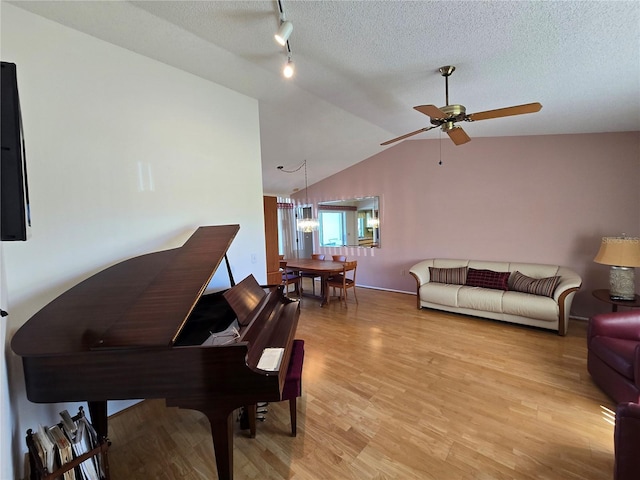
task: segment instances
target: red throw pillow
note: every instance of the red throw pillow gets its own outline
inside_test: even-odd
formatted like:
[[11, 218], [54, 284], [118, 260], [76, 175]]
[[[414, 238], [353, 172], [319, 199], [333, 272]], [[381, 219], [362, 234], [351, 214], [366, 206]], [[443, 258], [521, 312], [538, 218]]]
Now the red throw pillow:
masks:
[[508, 290], [508, 280], [511, 272], [498, 272], [490, 270], [469, 268], [467, 272], [467, 277], [465, 285], [470, 286], [504, 290]]

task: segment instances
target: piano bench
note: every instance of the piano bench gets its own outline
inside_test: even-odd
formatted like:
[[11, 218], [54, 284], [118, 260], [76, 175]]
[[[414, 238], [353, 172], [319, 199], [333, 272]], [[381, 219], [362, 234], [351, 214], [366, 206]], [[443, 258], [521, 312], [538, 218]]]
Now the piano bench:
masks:
[[[292, 436], [297, 436], [297, 403], [296, 399], [301, 396], [302, 392], [301, 381], [304, 356], [304, 340], [298, 339], [294, 339], [282, 395], [282, 401], [287, 400], [289, 401], [291, 428]], [[256, 405], [247, 406], [248, 411], [250, 434], [251, 438], [254, 438], [256, 433]]]

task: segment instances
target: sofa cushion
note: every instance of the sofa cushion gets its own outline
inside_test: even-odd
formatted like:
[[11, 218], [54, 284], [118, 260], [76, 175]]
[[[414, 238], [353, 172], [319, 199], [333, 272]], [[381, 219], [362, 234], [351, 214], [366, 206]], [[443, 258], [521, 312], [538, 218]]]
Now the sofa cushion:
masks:
[[502, 296], [505, 292], [501, 290], [464, 286], [458, 291], [458, 305], [460, 308], [464, 308], [487, 312], [502, 313]]
[[426, 302], [455, 307], [458, 307], [458, 290], [463, 287], [460, 285], [455, 285], [429, 282], [421, 286], [419, 291], [421, 300]]
[[606, 364], [626, 378], [634, 381], [634, 361], [635, 351], [638, 341], [608, 337], [596, 336], [591, 339], [589, 345], [589, 350], [602, 360]]
[[523, 274], [533, 278], [543, 278], [557, 275], [561, 275], [559, 271], [561, 269], [556, 265], [538, 264], [511, 262], [508, 270], [512, 272], [517, 271], [521, 272]]
[[508, 262], [487, 261], [469, 260], [467, 264], [468, 268], [473, 268], [479, 270], [483, 269], [495, 271], [500, 272], [512, 271], [510, 267], [510, 263]]
[[510, 275], [509, 282], [509, 288], [516, 291], [531, 294], [552, 297], [560, 278], [559, 276], [555, 276], [537, 279], [529, 277], [516, 270]]
[[450, 284], [463, 285], [465, 284], [467, 275], [467, 267], [449, 268], [445, 268], [429, 267], [430, 279], [431, 282]]
[[513, 315], [547, 321], [557, 321], [559, 316], [559, 306], [553, 298], [512, 291], [506, 291], [502, 298], [502, 303], [503, 313]]
[[465, 285], [473, 287], [478, 287], [502, 290], [508, 290], [508, 280], [511, 272], [498, 272], [490, 270], [469, 268], [467, 273], [467, 277]]

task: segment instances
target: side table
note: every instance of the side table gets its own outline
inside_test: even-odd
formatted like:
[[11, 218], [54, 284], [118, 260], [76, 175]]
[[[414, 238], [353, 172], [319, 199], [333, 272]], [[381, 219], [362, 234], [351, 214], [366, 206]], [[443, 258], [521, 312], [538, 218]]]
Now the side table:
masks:
[[597, 289], [592, 292], [593, 296], [599, 300], [612, 305], [612, 312], [618, 312], [618, 306], [632, 307], [633, 308], [640, 307], [640, 295], [636, 294], [634, 300], [612, 300], [609, 295], [609, 289]]

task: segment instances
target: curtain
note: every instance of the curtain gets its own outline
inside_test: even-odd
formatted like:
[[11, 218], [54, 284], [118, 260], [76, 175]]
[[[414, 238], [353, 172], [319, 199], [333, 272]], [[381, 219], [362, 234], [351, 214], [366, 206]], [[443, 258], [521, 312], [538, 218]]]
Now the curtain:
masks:
[[278, 197], [278, 220], [279, 242], [279, 254], [284, 256], [284, 258], [296, 258], [296, 250], [295, 246], [297, 230], [296, 229], [296, 224], [294, 204], [287, 198], [282, 198]]

